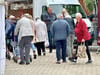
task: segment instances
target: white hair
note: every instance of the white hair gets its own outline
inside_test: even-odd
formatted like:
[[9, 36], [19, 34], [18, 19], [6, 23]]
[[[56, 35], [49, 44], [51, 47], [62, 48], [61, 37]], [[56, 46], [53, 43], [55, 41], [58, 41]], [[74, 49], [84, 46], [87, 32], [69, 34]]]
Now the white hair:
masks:
[[57, 17], [58, 18], [62, 18], [64, 16], [62, 14], [58, 14]]
[[81, 13], [76, 13], [76, 17], [82, 18], [82, 17]]
[[16, 17], [12, 15], [11, 16], [10, 14], [9, 19], [14, 19]]

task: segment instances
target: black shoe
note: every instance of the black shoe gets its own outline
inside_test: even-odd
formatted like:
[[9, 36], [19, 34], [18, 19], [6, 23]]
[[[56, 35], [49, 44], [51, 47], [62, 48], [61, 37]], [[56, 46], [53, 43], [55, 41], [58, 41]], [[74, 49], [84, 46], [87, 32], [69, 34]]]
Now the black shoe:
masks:
[[92, 63], [92, 60], [89, 60], [85, 63], [88, 64]]
[[61, 64], [60, 61], [57, 61], [56, 64]]
[[40, 56], [42, 55], [37, 55]]
[[44, 56], [47, 54], [43, 53]]
[[70, 58], [67, 59], [70, 61], [72, 61], [74, 59], [70, 57]]
[[70, 59], [71, 62], [75, 62], [76, 64], [77, 60], [75, 59]]
[[35, 60], [37, 57], [35, 53], [34, 58]]
[[32, 56], [30, 56], [30, 62], [32, 62]]
[[63, 63], [66, 63], [66, 60], [63, 60]]
[[27, 62], [26, 61], [26, 65], [29, 65], [31, 63]]
[[23, 65], [26, 64], [22, 61], [21, 60], [19, 64], [21, 65]]
[[52, 53], [52, 51], [49, 51], [49, 53]]
[[70, 58], [67, 59], [71, 62], [76, 62], [76, 60], [75, 59], [70, 57]]

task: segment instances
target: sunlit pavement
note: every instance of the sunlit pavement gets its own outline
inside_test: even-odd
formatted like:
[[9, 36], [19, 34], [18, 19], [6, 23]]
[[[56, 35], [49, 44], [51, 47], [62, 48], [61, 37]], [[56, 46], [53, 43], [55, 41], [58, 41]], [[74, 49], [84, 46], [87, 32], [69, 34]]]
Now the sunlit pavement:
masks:
[[53, 53], [49, 53], [48, 49], [47, 51], [46, 49], [46, 56], [41, 56], [36, 58], [38, 59], [33, 59], [32, 63], [31, 63], [28, 65], [19, 65], [17, 62], [17, 64], [12, 61], [14, 60], [6, 60], [6, 68], [5, 75], [100, 75], [100, 54], [96, 54], [96, 52], [91, 52], [91, 54], [93, 62], [92, 64], [85, 64], [85, 63], [87, 60], [87, 58], [82, 59], [84, 58], [79, 59], [81, 58], [79, 58], [77, 62], [78, 63], [73, 63], [67, 60], [67, 63], [56, 64], [56, 54], [54, 49]]

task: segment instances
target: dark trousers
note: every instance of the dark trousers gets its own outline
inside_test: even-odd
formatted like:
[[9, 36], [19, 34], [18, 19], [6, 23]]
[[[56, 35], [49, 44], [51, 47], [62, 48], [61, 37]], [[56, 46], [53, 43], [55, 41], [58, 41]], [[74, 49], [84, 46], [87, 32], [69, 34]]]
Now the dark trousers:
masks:
[[[66, 39], [65, 40], [58, 40], [58, 41], [56, 41], [56, 57], [57, 57], [57, 61], [60, 61], [61, 58], [62, 57], [63, 61], [66, 61]], [[61, 50], [62, 49], [62, 51]], [[62, 54], [61, 53], [62, 52]], [[62, 55], [62, 56], [61, 56]]]
[[50, 31], [48, 31], [48, 35], [49, 43], [49, 52], [52, 52], [52, 36]]
[[[88, 58], [88, 60], [91, 60], [90, 49], [89, 51], [88, 45], [88, 41], [85, 41], [86, 51]], [[78, 47], [81, 43], [81, 42], [77, 42], [76, 52], [76, 56], [77, 54]], [[74, 58], [77, 60], [77, 57]]]
[[41, 54], [41, 49], [44, 54], [45, 52], [45, 47], [44, 42], [38, 42], [36, 43], [35, 44], [36, 48], [37, 46], [37, 50], [39, 57]]
[[[26, 37], [22, 37], [19, 43], [20, 51], [20, 57], [22, 62], [27, 61], [25, 62], [29, 62], [30, 55], [28, 54], [30, 54], [31, 42], [33, 38], [32, 36], [24, 36]], [[24, 58], [25, 55], [25, 60]], [[24, 50], [25, 50], [25, 51], [24, 52]]]

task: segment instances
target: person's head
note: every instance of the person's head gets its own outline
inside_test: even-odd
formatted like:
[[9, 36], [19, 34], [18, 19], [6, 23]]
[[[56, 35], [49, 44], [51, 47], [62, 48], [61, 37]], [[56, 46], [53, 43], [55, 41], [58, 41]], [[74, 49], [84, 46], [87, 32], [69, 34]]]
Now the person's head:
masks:
[[26, 14], [22, 15], [22, 17], [27, 17], [28, 18], [30, 14], [28, 13], [24, 13]]
[[65, 8], [63, 8], [62, 12], [61, 12], [64, 18], [65, 17], [69, 15], [69, 14]]
[[63, 19], [63, 15], [62, 14], [58, 14], [57, 16], [58, 20], [59, 18], [62, 19]]
[[48, 10], [47, 10], [49, 14], [52, 14], [52, 8], [50, 7], [48, 7]]
[[9, 19], [11, 23], [11, 26], [15, 21], [16, 23], [16, 17], [12, 15], [11, 16], [10, 14]]
[[15, 16], [11, 15], [9, 17], [10, 20], [15, 19]]
[[26, 16], [27, 18], [32, 19], [32, 14], [31, 16], [30, 14]]
[[76, 21], [79, 22], [80, 22], [80, 20], [82, 17], [81, 13], [76, 13], [75, 18], [76, 16]]
[[67, 11], [65, 8], [63, 8], [61, 13], [64, 15]]

